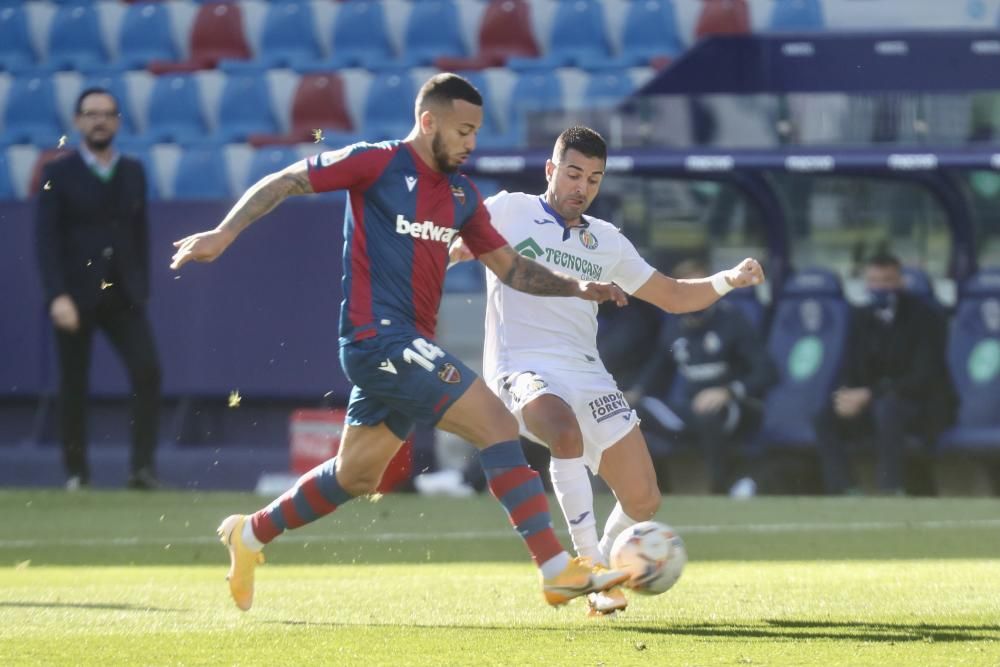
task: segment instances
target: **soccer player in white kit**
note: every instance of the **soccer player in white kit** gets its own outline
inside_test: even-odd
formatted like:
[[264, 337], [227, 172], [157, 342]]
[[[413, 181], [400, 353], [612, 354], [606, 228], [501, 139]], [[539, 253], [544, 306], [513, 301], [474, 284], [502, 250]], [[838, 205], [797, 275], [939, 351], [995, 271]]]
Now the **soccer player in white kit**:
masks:
[[[552, 455], [550, 470], [552, 482], [578, 555], [590, 559], [597, 568], [607, 568], [612, 541], [630, 525], [653, 518], [661, 502], [652, 462], [636, 416], [600, 359], [596, 346], [597, 306], [583, 301], [534, 296], [514, 291], [488, 274], [483, 378], [517, 418], [523, 435], [548, 447]], [[502, 191], [485, 201], [495, 227], [519, 253], [580, 280], [614, 281], [626, 292], [675, 314], [705, 309], [731, 289], [756, 285], [765, 279], [758, 261], [748, 258], [735, 267], [704, 279], [674, 280], [651, 267], [613, 224], [584, 214], [597, 195], [604, 175], [607, 151], [603, 137], [587, 127], [572, 127], [561, 134], [545, 167], [547, 190], [542, 196]], [[602, 477], [618, 499], [599, 542], [587, 468]], [[588, 597], [590, 615], [613, 613], [628, 606], [620, 588]], [[452, 247], [451, 260], [460, 262], [472, 256], [458, 243]]]

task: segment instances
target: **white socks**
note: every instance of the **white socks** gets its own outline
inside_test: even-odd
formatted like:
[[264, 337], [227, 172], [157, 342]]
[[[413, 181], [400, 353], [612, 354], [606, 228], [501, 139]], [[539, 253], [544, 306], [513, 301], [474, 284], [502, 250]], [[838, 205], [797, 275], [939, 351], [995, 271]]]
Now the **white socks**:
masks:
[[620, 503], [617, 502], [609, 517], [605, 526], [604, 533], [600, 541], [599, 550], [604, 563], [609, 563], [610, 552], [614, 541], [621, 532], [639, 522], [625, 514]]
[[247, 515], [241, 534], [242, 541], [249, 549], [256, 551], [260, 551], [264, 546], [257, 538], [253, 531], [251, 517]]
[[540, 565], [541, 574], [544, 579], [550, 579], [558, 575], [563, 572], [570, 562], [570, 558], [568, 552], [562, 551], [561, 553], [551, 558]]
[[599, 550], [593, 502], [593, 492], [589, 475], [583, 457], [568, 459], [561, 459], [553, 457], [550, 463], [550, 475], [555, 493], [570, 532], [574, 548], [579, 556], [590, 558], [595, 562], [601, 562], [602, 558]]

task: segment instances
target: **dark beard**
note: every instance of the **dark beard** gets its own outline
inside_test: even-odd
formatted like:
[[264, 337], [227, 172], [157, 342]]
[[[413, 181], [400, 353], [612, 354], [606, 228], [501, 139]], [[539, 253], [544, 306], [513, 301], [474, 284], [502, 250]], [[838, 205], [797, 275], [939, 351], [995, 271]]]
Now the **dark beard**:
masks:
[[102, 151], [108, 148], [112, 144], [114, 137], [113, 133], [105, 139], [95, 140], [89, 137], [85, 137], [84, 141], [88, 149], [92, 151]]
[[446, 173], [455, 173], [459, 166], [450, 164], [448, 155], [442, 150], [440, 136], [435, 134], [431, 144], [433, 158], [439, 171]]

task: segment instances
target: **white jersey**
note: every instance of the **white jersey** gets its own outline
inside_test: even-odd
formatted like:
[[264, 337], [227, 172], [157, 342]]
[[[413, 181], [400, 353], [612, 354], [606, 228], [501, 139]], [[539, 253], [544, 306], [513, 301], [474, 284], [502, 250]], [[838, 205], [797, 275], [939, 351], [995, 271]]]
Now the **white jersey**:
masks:
[[[606, 373], [597, 351], [597, 303], [576, 298], [533, 296], [513, 289], [501, 283], [492, 272], [487, 272], [487, 298], [484, 361], [484, 376], [493, 386], [493, 381], [512, 372], [536, 370], [590, 370]], [[581, 280], [615, 282], [627, 293], [635, 293], [655, 272], [613, 224], [585, 215], [581, 226], [565, 228], [561, 219], [539, 196], [503, 191], [484, 201], [494, 226], [517, 252], [555, 270]]]

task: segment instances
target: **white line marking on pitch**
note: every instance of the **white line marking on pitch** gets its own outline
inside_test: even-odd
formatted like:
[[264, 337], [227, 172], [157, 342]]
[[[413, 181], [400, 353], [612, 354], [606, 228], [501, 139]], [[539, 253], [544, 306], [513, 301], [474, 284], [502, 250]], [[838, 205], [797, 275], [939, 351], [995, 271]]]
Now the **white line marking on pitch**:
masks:
[[[835, 523], [796, 523], [744, 524], [673, 526], [680, 535], [734, 533], [785, 533], [830, 531], [843, 532], [875, 531], [892, 529], [935, 530], [978, 528], [987, 529], [1000, 528], [1000, 519], [970, 519], [962, 520], [894, 521]], [[415, 532], [370, 532], [315, 535], [288, 534], [281, 537], [282, 542], [308, 543], [389, 542], [427, 542], [438, 539], [467, 540], [509, 538], [513, 532], [509, 530], [463, 531], [439, 533]], [[0, 540], [0, 549], [50, 547], [139, 546], [177, 544], [211, 544], [217, 542], [218, 538], [203, 536], [166, 536], [154, 538], [120, 537], [29, 539], [12, 539]], [[564, 536], [569, 534], [564, 530], [556, 530]]]

